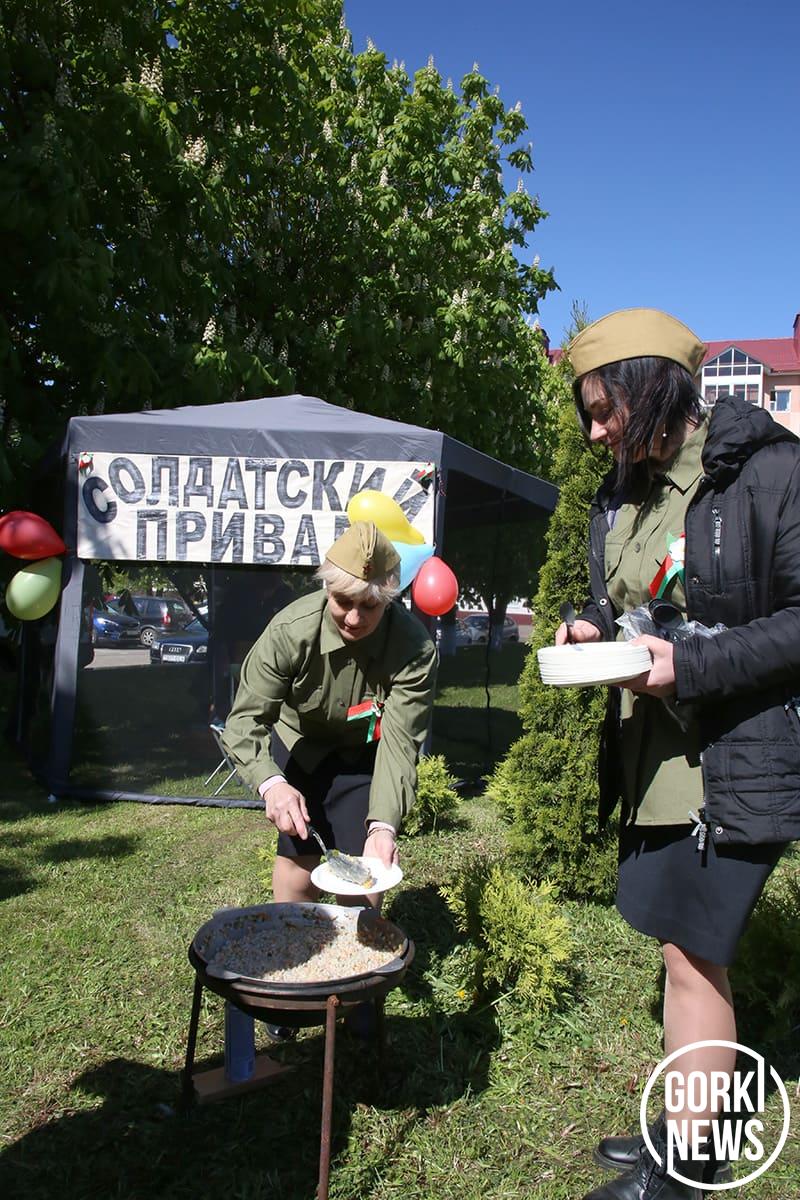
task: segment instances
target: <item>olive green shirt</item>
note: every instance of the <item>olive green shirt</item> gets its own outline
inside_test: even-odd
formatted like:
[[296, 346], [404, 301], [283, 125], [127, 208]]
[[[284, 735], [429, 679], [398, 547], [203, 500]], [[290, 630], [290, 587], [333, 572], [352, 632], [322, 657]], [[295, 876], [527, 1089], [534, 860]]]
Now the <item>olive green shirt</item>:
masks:
[[275, 732], [304, 771], [311, 772], [331, 750], [355, 759], [367, 743], [370, 718], [347, 719], [349, 708], [374, 699], [384, 704], [367, 820], [386, 821], [398, 829], [415, 799], [417, 759], [427, 730], [433, 702], [437, 652], [420, 621], [396, 602], [389, 605], [374, 633], [354, 643], [344, 642], [328, 611], [326, 596], [322, 590], [294, 601], [273, 618], [243, 662], [239, 687], [221, 738], [245, 782], [256, 791], [264, 779], [283, 773], [270, 755], [270, 730]]
[[[690, 821], [689, 810], [697, 813], [704, 802], [697, 730], [693, 720], [678, 719], [671, 701], [634, 693], [623, 687], [621, 707], [621, 742], [623, 785], [623, 820], [642, 825], [674, 825]], [[708, 425], [704, 422], [687, 437], [670, 462], [664, 463], [641, 497], [621, 506], [605, 543], [605, 570], [609, 597], [616, 613], [631, 611], [651, 599], [649, 587], [672, 544], [684, 532], [686, 510], [703, 472], [701, 457]], [[663, 595], [686, 615], [682, 578], [676, 578]]]

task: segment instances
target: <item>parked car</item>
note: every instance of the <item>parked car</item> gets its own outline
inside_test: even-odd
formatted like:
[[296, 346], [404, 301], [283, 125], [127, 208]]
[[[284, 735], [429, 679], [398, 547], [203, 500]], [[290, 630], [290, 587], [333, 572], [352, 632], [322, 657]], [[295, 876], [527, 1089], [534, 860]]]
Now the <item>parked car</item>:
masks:
[[150, 646], [150, 664], [192, 664], [207, 662], [209, 634], [207, 629], [200, 619], [194, 619], [182, 629], [172, 634], [156, 634]]
[[127, 590], [109, 602], [110, 606], [139, 620], [140, 624], [139, 638], [142, 646], [150, 647], [156, 635], [163, 632], [171, 633], [183, 629], [193, 620], [193, 613], [182, 600], [154, 596], [132, 595]]
[[91, 635], [92, 644], [96, 646], [135, 646], [140, 644], [141, 625], [138, 619], [113, 609], [103, 604], [95, 604], [91, 609], [91, 620], [92, 624]]
[[[487, 644], [489, 636], [489, 614], [474, 614], [463, 619], [463, 623], [467, 629], [473, 644]], [[502, 642], [519, 642], [519, 629], [513, 618], [507, 616], [504, 620], [501, 638]]]
[[[457, 649], [472, 644], [472, 636], [461, 619], [456, 619], [454, 626], [454, 647]], [[448, 628], [443, 622], [441, 618], [437, 618], [435, 625], [434, 634], [435, 641], [437, 646], [440, 644], [445, 629]]]
[[456, 623], [455, 640], [455, 645], [458, 648], [472, 644], [472, 637], [470, 632], [462, 619], [457, 619]]

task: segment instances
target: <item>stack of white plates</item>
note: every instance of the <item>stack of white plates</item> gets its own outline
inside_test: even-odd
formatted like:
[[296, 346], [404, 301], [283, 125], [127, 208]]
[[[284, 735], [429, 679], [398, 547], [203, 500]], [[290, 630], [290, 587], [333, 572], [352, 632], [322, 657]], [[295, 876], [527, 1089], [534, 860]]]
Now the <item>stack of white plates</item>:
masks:
[[585, 643], [546, 647], [538, 650], [537, 655], [541, 678], [544, 683], [559, 686], [583, 686], [620, 683], [650, 670], [652, 662], [649, 650], [643, 645], [634, 646], [624, 642]]

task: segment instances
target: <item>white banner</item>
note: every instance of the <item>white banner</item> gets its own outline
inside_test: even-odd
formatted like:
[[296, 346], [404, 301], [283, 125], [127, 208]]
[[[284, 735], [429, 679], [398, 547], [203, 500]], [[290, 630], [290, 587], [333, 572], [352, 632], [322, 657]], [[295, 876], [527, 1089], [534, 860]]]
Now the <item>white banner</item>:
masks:
[[291, 459], [186, 455], [115, 454], [89, 451], [79, 454], [78, 557], [87, 559], [178, 562], [317, 565], [331, 544], [349, 524], [345, 511], [352, 496], [365, 489], [380, 491], [397, 501], [409, 520], [429, 544], [433, 542], [434, 498], [433, 465], [426, 463]]

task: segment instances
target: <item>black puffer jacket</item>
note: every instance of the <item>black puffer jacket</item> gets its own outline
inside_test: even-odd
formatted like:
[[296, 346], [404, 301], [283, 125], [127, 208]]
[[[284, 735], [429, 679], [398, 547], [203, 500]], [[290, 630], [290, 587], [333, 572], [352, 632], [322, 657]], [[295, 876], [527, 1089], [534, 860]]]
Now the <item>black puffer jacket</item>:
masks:
[[[678, 703], [694, 703], [701, 735], [706, 821], [717, 844], [777, 842], [800, 837], [800, 441], [762, 410], [731, 397], [718, 402], [712, 413], [702, 461], [704, 472], [686, 514], [685, 592], [689, 618], [710, 626], [720, 621], [729, 628], [712, 639], [696, 638], [676, 644], [674, 657]], [[612, 493], [611, 476], [594, 497], [590, 527], [590, 567], [593, 597], [581, 616], [597, 625], [608, 640], [615, 636], [614, 616], [604, 581], [604, 545], [608, 528], [606, 512]], [[603, 825], [620, 796], [617, 739], [619, 691], [611, 688], [600, 754], [600, 821]]]

